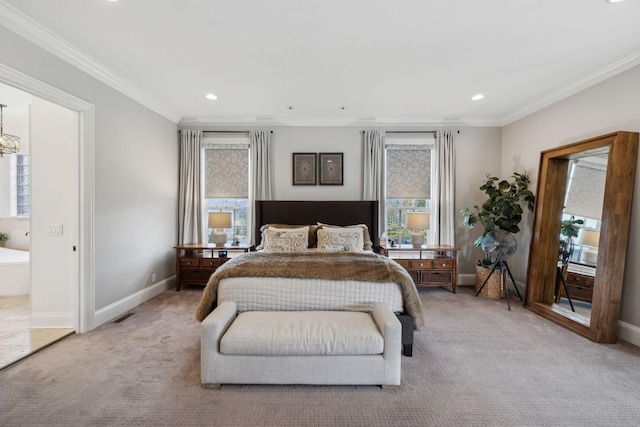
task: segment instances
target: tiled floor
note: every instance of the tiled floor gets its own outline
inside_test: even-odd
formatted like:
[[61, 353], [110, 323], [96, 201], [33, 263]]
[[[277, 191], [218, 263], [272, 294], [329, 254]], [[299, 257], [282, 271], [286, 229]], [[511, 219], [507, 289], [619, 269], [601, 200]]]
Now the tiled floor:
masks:
[[48, 345], [74, 332], [73, 329], [29, 329], [29, 317], [30, 309], [28, 296], [20, 296], [18, 297], [0, 297], [0, 369], [11, 364]]

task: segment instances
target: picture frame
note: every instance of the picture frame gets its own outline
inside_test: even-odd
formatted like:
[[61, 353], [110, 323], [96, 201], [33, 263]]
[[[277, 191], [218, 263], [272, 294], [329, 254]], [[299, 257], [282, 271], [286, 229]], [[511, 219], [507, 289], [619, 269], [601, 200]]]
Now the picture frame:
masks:
[[318, 165], [319, 173], [319, 185], [343, 185], [343, 153], [319, 153]]
[[292, 153], [292, 167], [293, 185], [317, 185], [317, 153]]

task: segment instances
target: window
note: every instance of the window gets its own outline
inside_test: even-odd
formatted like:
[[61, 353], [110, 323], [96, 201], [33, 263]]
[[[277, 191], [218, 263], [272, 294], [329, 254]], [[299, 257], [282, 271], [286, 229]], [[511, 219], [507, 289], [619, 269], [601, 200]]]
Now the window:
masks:
[[30, 216], [30, 175], [29, 154], [16, 154], [15, 161], [15, 181], [14, 194], [12, 198], [13, 202], [12, 213], [16, 216]]
[[[249, 238], [248, 222], [249, 204], [248, 198], [211, 198], [207, 200], [207, 212], [228, 212], [232, 213], [232, 232], [228, 234], [229, 241], [236, 241], [241, 244], [248, 244]], [[207, 235], [209, 244], [212, 242], [212, 237], [213, 229], [208, 229]]]
[[578, 238], [573, 240], [573, 251], [570, 258], [570, 262], [595, 264], [594, 254], [597, 255], [597, 249], [603, 206], [607, 164], [607, 156], [591, 156], [573, 160], [570, 166], [564, 210], [561, 220], [581, 219], [585, 222], [580, 226], [581, 230]]
[[[396, 244], [411, 244], [411, 230], [407, 229], [407, 212], [430, 212], [431, 204], [431, 176], [434, 141], [433, 137], [422, 134], [414, 134], [398, 137], [388, 134], [385, 141], [386, 185], [385, 213], [386, 237]], [[426, 241], [430, 242], [429, 235], [426, 231]]]
[[[249, 148], [250, 138], [247, 133], [208, 133], [203, 137], [202, 144], [204, 153], [203, 158], [205, 210], [205, 226], [207, 222], [208, 212], [230, 212], [232, 216], [232, 225], [231, 232], [228, 232], [228, 243], [235, 241], [241, 244], [248, 244], [250, 239], [249, 220], [250, 215], [249, 196]], [[211, 244], [213, 230], [207, 228], [207, 241]]]

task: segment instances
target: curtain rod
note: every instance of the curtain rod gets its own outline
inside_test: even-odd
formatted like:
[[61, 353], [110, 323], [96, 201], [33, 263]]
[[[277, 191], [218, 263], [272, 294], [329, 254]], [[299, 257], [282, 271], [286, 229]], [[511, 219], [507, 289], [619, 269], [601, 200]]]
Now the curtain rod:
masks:
[[[204, 130], [201, 132], [206, 133], [246, 133], [251, 131], [245, 131], [241, 130], [237, 131], [224, 131], [220, 130], [210, 131], [204, 131]], [[180, 132], [183, 130], [189, 130], [187, 129], [180, 129], [179, 132]], [[273, 132], [271, 129], [270, 133], [273, 134]]]
[[[250, 131], [222, 131], [216, 130], [214, 131], [201, 131], [204, 133], [246, 133]], [[273, 133], [273, 131], [268, 131], [271, 133]]]
[[[436, 131], [430, 130], [432, 131], [386, 131], [386, 133], [400, 133], [402, 134], [407, 133], [426, 134], [436, 134], [437, 131]], [[459, 130], [455, 131], [459, 134], [460, 132]], [[362, 131], [363, 135], [365, 132], [366, 131]]]

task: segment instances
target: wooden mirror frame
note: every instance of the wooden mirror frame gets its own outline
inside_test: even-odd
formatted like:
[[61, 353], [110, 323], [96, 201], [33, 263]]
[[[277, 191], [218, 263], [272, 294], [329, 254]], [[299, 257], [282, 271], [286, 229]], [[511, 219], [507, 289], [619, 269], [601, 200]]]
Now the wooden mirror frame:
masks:
[[[617, 339], [618, 319], [624, 274], [633, 190], [638, 150], [638, 133], [620, 131], [541, 152], [532, 235], [527, 273], [525, 307], [595, 342], [614, 343]], [[565, 309], [553, 305], [557, 270], [561, 220], [567, 183], [568, 164], [571, 159], [590, 154], [597, 154], [608, 150], [608, 155], [600, 238], [594, 286], [590, 321]]]

